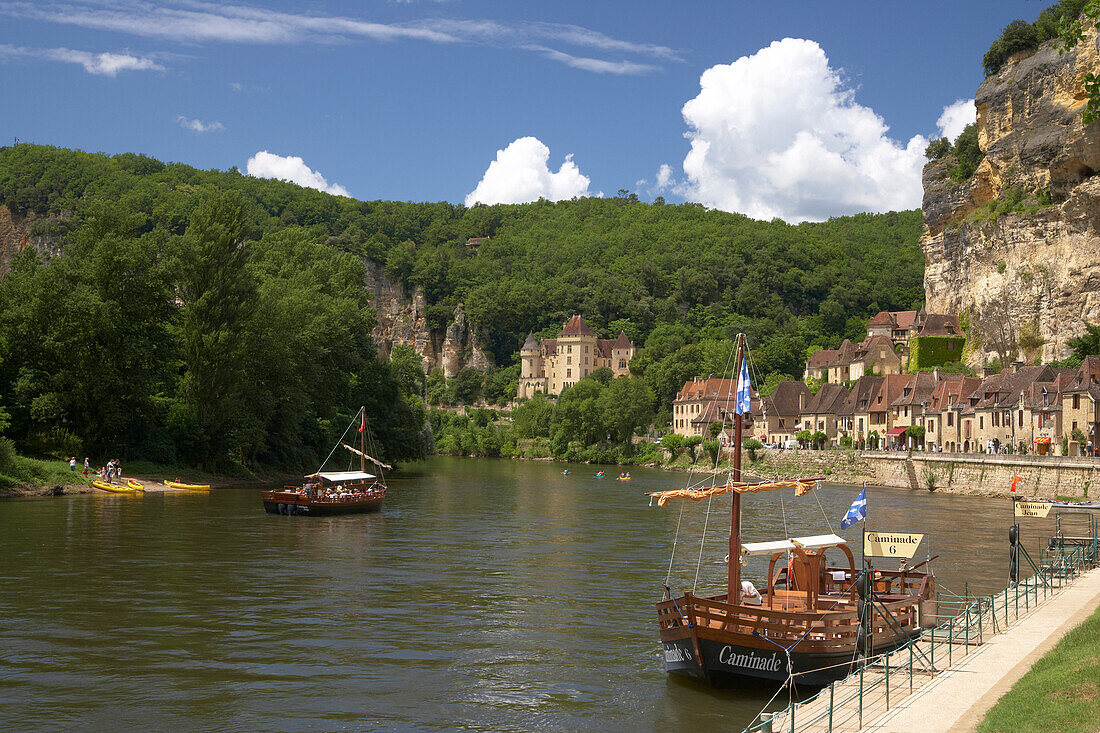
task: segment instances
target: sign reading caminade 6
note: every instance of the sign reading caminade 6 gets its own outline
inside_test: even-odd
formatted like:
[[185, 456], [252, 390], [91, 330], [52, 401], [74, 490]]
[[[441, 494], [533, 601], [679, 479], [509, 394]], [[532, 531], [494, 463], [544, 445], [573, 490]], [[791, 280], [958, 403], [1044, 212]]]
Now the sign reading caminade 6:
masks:
[[864, 536], [864, 555], [870, 557], [912, 558], [924, 535], [920, 534], [885, 532], [875, 532], [867, 531]]
[[1038, 517], [1042, 518], [1047, 517], [1052, 506], [1052, 502], [1046, 501], [1020, 501], [1014, 501], [1014, 515], [1017, 517]]

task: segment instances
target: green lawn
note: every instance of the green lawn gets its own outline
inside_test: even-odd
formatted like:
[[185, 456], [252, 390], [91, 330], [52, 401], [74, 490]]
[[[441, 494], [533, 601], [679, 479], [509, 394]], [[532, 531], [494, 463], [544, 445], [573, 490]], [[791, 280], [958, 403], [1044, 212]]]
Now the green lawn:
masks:
[[979, 733], [1100, 733], [1100, 609], [1097, 609], [1083, 624], [1070, 632], [1003, 696], [987, 714], [978, 728]]
[[22, 487], [37, 487], [46, 488], [58, 485], [74, 485], [85, 484], [90, 485], [91, 481], [81, 476], [82, 465], [77, 473], [71, 472], [67, 461], [57, 460], [44, 460], [11, 454], [6, 456], [4, 469], [0, 473], [0, 489], [8, 489]]

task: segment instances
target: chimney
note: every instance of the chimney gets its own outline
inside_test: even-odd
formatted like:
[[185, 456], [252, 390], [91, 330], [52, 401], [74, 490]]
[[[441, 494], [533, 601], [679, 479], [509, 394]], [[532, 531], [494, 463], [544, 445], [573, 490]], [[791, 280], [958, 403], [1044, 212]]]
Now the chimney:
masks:
[[1024, 361], [1014, 361], [1012, 364], [1012, 371], [1014, 374], [1017, 373], [1024, 364]]
[[938, 382], [940, 378], [939, 375], [938, 367], [934, 367], [933, 372], [933, 376], [934, 382]]

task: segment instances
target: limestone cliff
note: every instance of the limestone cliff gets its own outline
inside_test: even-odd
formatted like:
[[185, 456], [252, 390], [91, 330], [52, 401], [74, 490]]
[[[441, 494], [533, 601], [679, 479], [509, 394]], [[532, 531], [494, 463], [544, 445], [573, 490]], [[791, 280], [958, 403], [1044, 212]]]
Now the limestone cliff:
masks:
[[457, 306], [452, 320], [443, 333], [433, 333], [426, 319], [427, 300], [422, 290], [416, 287], [410, 295], [401, 284], [390, 279], [380, 267], [373, 262], [365, 261], [366, 271], [365, 287], [372, 293], [377, 315], [377, 323], [372, 335], [382, 354], [387, 355], [395, 344], [409, 345], [423, 358], [426, 372], [440, 367], [447, 378], [452, 378], [466, 365], [484, 371], [493, 366], [493, 360], [475, 329], [468, 324], [461, 303]]
[[[974, 332], [990, 328], [995, 320], [1010, 323], [1016, 337], [1036, 330], [1043, 347], [1025, 355], [1029, 358], [1058, 359], [1070, 353], [1065, 341], [1083, 332], [1083, 321], [1100, 322], [1100, 165], [1100, 122], [1084, 126], [1080, 115], [1086, 102], [1084, 74], [1100, 70], [1100, 46], [1094, 29], [1078, 47], [1059, 56], [1054, 41], [1012, 58], [999, 73], [986, 79], [976, 94], [978, 140], [985, 157], [970, 180], [958, 182], [948, 176], [951, 159], [930, 162], [925, 166], [923, 211], [926, 229], [921, 241], [926, 261], [925, 292], [929, 312], [968, 312]], [[971, 356], [976, 363], [993, 352], [987, 340]]]
[[21, 219], [16, 219], [6, 205], [0, 204], [0, 278], [9, 271], [12, 259], [29, 247], [36, 250], [47, 260], [60, 254], [61, 243], [59, 238], [49, 233], [56, 224], [68, 221], [70, 217], [69, 212], [63, 212], [61, 216], [37, 217], [33, 214]]

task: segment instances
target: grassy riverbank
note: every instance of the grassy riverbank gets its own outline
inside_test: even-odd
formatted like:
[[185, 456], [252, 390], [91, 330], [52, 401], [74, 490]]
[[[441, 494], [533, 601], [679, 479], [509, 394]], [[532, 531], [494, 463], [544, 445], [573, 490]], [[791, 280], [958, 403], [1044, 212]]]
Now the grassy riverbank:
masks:
[[979, 733], [1067, 733], [1071, 732], [1094, 733], [1100, 731], [1100, 609], [1097, 609], [1083, 624], [1069, 633], [1041, 659], [991, 708], [978, 728]]
[[85, 479], [80, 473], [70, 471], [68, 461], [35, 459], [6, 452], [0, 447], [0, 474], [0, 497], [8, 497], [32, 495], [46, 495], [64, 492], [69, 493], [79, 493], [93, 490], [89, 479]]

